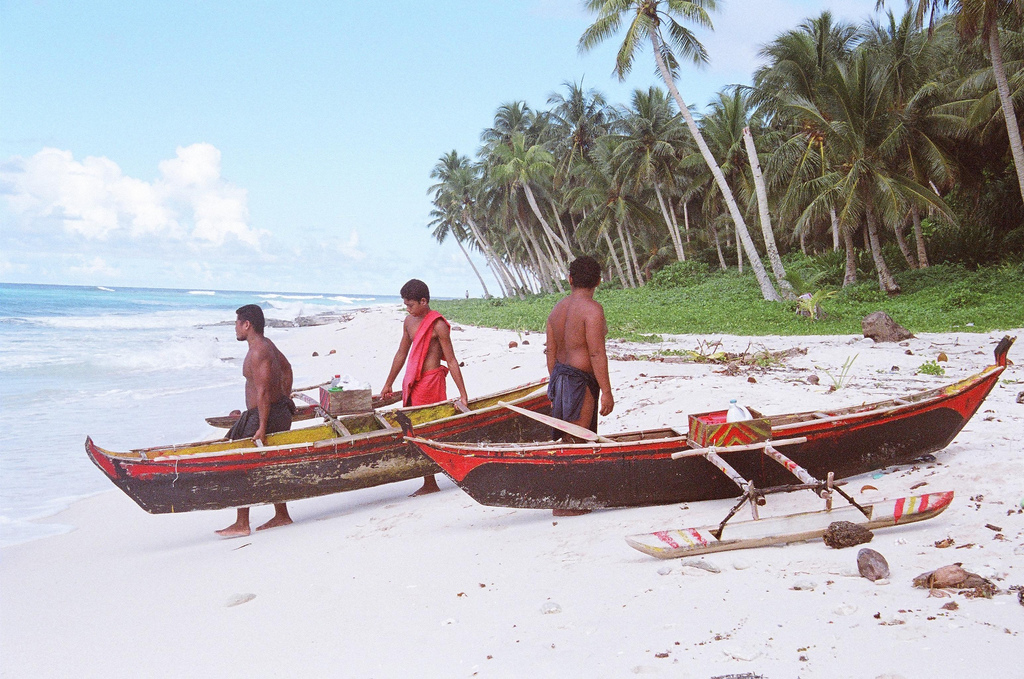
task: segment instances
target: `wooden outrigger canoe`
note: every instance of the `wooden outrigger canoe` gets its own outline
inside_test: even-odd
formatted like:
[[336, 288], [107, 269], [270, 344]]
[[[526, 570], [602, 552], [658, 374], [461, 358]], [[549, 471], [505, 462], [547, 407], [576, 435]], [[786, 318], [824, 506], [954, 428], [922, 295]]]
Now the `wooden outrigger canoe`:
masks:
[[463, 441], [499, 440], [536, 441], [550, 436], [550, 428], [497, 404], [509, 400], [530, 411], [550, 412], [545, 379], [470, 401], [468, 412], [461, 412], [452, 400], [431, 405], [340, 416], [333, 423], [268, 435], [264, 446], [254, 446], [252, 439], [211, 441], [141, 449], [123, 453], [101, 449], [88, 437], [84, 446], [90, 459], [122, 490], [149, 513], [185, 512], [290, 501], [406, 480], [438, 472], [436, 464], [405, 442], [396, 419], [401, 412], [426, 433], [446, 440]]
[[1005, 337], [995, 349], [996, 364], [971, 377], [943, 387], [880, 402], [838, 409], [766, 417], [771, 429], [766, 440], [783, 450], [788, 459], [780, 464], [767, 457], [764, 443], [696, 449], [685, 433], [668, 428], [613, 434], [595, 441], [581, 443], [507, 444], [471, 444], [434, 441], [419, 428], [408, 438], [429, 455], [456, 484], [481, 504], [504, 507], [579, 510], [678, 503], [738, 497], [754, 488], [773, 488], [798, 484], [793, 468], [815, 479], [848, 477], [892, 465], [903, 464], [946, 447], [975, 413], [1004, 370], [1013, 338]]

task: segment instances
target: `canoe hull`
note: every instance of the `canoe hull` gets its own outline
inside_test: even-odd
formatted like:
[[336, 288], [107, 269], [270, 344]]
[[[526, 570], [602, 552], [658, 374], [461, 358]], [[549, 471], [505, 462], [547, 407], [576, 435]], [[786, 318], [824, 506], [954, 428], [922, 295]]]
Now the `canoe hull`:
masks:
[[[362, 434], [255, 448], [247, 441], [215, 444], [207, 449], [237, 444], [235, 448], [190, 454], [188, 445], [120, 454], [104, 450], [87, 438], [86, 453], [110, 480], [150, 514], [219, 509], [257, 504], [285, 502], [402, 481], [441, 472], [434, 462], [406, 442], [397, 427]], [[491, 437], [496, 440], [535, 441], [551, 435], [548, 427], [495, 405], [483, 409], [421, 423], [418, 427], [446, 441], [474, 441]], [[532, 393], [515, 401], [528, 410], [551, 412], [546, 392], [535, 385]], [[421, 409], [402, 409], [416, 419], [430, 419], [428, 407]], [[305, 430], [298, 429], [272, 436], [301, 439]]]
[[[552, 444], [514, 448], [497, 446], [452, 446], [427, 440], [418, 430], [413, 440], [459, 486], [481, 504], [504, 507], [580, 510], [679, 503], [737, 497], [740, 491], [716, 466], [700, 455], [671, 460], [672, 453], [692, 449], [686, 438], [666, 429], [615, 435], [612, 443]], [[1004, 370], [1004, 365], [993, 365], [977, 375], [950, 386], [905, 398], [845, 410], [843, 415], [818, 419], [809, 413], [771, 417], [773, 440], [806, 437], [807, 442], [786, 446], [781, 452], [819, 479], [832, 472], [840, 479], [893, 465], [904, 464], [946, 447], [975, 413]], [[798, 483], [788, 471], [756, 450], [728, 452], [727, 461], [745, 478], [762, 488]]]

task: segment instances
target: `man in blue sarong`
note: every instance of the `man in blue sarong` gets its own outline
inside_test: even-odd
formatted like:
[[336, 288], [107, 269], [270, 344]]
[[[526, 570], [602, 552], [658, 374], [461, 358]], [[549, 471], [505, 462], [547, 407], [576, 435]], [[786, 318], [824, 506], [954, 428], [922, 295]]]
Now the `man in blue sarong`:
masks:
[[[601, 279], [600, 265], [590, 256], [582, 256], [571, 263], [569, 270], [570, 295], [557, 303], [547, 319], [547, 363], [550, 377], [548, 395], [551, 400], [553, 416], [596, 432], [598, 415], [606, 416], [612, 412], [614, 404], [609, 377], [605, 343], [607, 326], [602, 305], [592, 298]], [[555, 437], [569, 437], [556, 430]]]
[[[605, 344], [607, 325], [602, 305], [592, 298], [601, 279], [600, 265], [590, 256], [582, 256], [571, 263], [569, 270], [570, 295], [557, 303], [548, 317], [546, 326], [547, 344], [545, 349], [549, 374], [548, 395], [552, 403], [552, 416], [597, 432], [598, 412], [605, 417], [612, 412], [614, 405], [610, 382]], [[554, 508], [553, 516], [571, 516], [589, 513], [589, 509], [572, 509]], [[569, 441], [573, 440], [571, 436], [555, 429], [552, 437]]]

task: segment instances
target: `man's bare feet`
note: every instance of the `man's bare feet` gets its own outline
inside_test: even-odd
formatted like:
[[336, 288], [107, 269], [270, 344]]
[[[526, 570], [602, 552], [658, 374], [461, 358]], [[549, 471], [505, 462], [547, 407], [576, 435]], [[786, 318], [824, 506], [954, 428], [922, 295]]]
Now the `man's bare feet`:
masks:
[[224, 529], [215, 531], [219, 535], [226, 538], [230, 538], [247, 536], [250, 534], [249, 511], [248, 507], [237, 508], [237, 517], [235, 523]]
[[413, 493], [410, 497], [416, 497], [440, 491], [440, 489], [433, 474], [424, 477], [423, 485], [420, 489]]
[[280, 503], [275, 505], [275, 515], [272, 519], [256, 528], [257, 531], [291, 524], [293, 522], [288, 513], [286, 503]]
[[553, 509], [551, 514], [555, 517], [567, 517], [584, 515], [591, 513], [592, 510], [586, 509], [580, 509], [576, 510], [572, 509]]
[[243, 537], [250, 535], [250, 529], [248, 525], [241, 525], [237, 522], [224, 529], [217, 530], [216, 533], [222, 537], [227, 538]]

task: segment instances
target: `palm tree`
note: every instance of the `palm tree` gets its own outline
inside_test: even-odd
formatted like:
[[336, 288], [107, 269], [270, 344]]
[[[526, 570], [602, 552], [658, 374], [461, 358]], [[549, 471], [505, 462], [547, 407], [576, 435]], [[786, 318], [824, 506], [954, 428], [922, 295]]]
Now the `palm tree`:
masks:
[[607, 134], [610, 117], [607, 103], [603, 95], [594, 89], [584, 91], [582, 83], [572, 83], [567, 81], [562, 84], [567, 90], [567, 96], [557, 93], [550, 94], [546, 103], [554, 106], [548, 116], [557, 138], [553, 152], [558, 159], [558, 172], [563, 178], [567, 176], [575, 164], [582, 161], [589, 161], [591, 152], [600, 137]]
[[491, 296], [481, 275], [463, 244], [468, 237], [459, 227], [457, 220], [452, 211], [436, 208], [430, 212], [432, 219], [429, 225], [433, 227], [432, 235], [439, 243], [443, 243], [448, 235], [452, 234], [457, 244], [479, 280], [484, 292], [484, 298], [488, 300]]
[[[678, 15], [705, 28], [712, 28], [708, 10], [715, 9], [715, 0], [587, 0], [586, 7], [599, 15], [596, 21], [586, 29], [579, 42], [580, 51], [589, 50], [616, 32], [626, 16], [633, 15], [617, 57], [615, 71], [620, 79], [624, 79], [632, 67], [633, 60], [642, 40], [648, 37], [660, 73], [682, 114], [703, 158], [710, 168], [749, 257], [764, 299], [779, 302], [779, 296], [760, 261], [737, 204], [721, 170], [704, 140], [690, 111], [675, 85], [673, 76], [677, 63], [673, 47], [683, 56], [688, 57], [697, 65], [707, 62], [706, 51], [690, 30], [678, 23], [671, 15]], [[672, 44], [666, 43], [662, 31], [663, 24], [667, 29]]]
[[[592, 155], [592, 162], [580, 164], [575, 170], [581, 179], [569, 192], [568, 198], [573, 209], [586, 214], [579, 226], [580, 238], [605, 243], [624, 287], [636, 287], [643, 284], [638, 267], [634, 265], [636, 257], [630, 244], [629, 232], [631, 228], [652, 224], [657, 218], [649, 208], [623, 187], [622, 173], [616, 172], [616, 149], [621, 140], [610, 135], [599, 139]], [[617, 240], [624, 257], [620, 263], [615, 246]]]
[[[813, 151], [824, 156], [824, 135], [806, 127], [806, 121], [792, 122], [782, 102], [798, 98], [818, 103], [823, 93], [825, 74], [836, 65], [848, 61], [862, 36], [853, 24], [834, 21], [832, 14], [826, 10], [817, 17], [805, 20], [797, 28], [783, 33], [760, 50], [759, 56], [768, 63], [754, 72], [751, 101], [779, 130], [796, 125], [790, 132], [792, 138], [773, 154], [769, 164], [777, 168], [776, 176], [790, 179], [782, 188], [784, 196], [780, 204], [780, 218], [786, 221], [792, 211], [802, 212], [803, 206], [796, 208], [792, 188], [799, 185], [797, 179], [814, 170], [815, 158]], [[834, 250], [838, 250], [841, 238], [839, 221], [835, 210], [831, 209], [828, 214]], [[855, 263], [851, 239], [843, 237], [847, 247], [848, 263]], [[794, 144], [797, 129], [806, 137], [804, 145]], [[857, 273], [855, 267], [848, 267], [847, 281], [853, 282]], [[810, 223], [799, 234], [803, 244]]]
[[678, 117], [671, 107], [671, 102], [662, 90], [652, 86], [647, 91], [635, 90], [632, 97], [632, 108], [624, 111], [621, 120], [623, 132], [615, 152], [619, 171], [624, 172], [624, 179], [628, 178], [633, 192], [638, 193], [646, 186], [652, 186], [678, 261], [686, 261], [682, 241], [663, 194], [662, 184], [672, 184], [675, 168], [676, 148], [681, 145], [681, 128], [678, 124]]
[[891, 141], [898, 124], [886, 70], [888, 62], [875, 52], [862, 48], [848, 64], [833, 67], [827, 75], [829, 97], [822, 97], [820, 106], [801, 97], [795, 97], [786, 105], [791, 114], [807, 123], [826, 137], [824, 145], [828, 152], [825, 170], [820, 177], [806, 183], [814, 187], [815, 195], [801, 217], [802, 222], [838, 205], [840, 223], [848, 225], [864, 223], [881, 290], [896, 295], [901, 292], [882, 255], [878, 224], [903, 219], [908, 205], [932, 205], [948, 215], [946, 204], [931, 191], [896, 169], [893, 157], [902, 149]]
[[439, 211], [449, 214], [453, 223], [467, 225], [472, 236], [502, 288], [505, 296], [509, 295], [516, 287], [500, 258], [496, 254], [482, 229], [477, 226], [472, 211], [481, 182], [477, 172], [467, 157], [460, 155], [454, 150], [442, 157], [430, 172], [430, 178], [441, 180], [432, 186], [427, 191], [434, 196], [433, 202]]
[[544, 234], [553, 246], [553, 254], [561, 263], [560, 249], [570, 257], [574, 256], [571, 249], [551, 228], [541, 210], [531, 187], [531, 183], [542, 181], [554, 174], [553, 156], [540, 145], [527, 146], [525, 136], [519, 132], [514, 132], [508, 145], [499, 145], [494, 149], [495, 165], [493, 172], [496, 181], [505, 182], [511, 186], [522, 188], [530, 207], [542, 227]]
[[480, 137], [485, 149], [490, 150], [499, 145], [509, 145], [513, 134], [518, 133], [525, 135], [531, 128], [532, 111], [526, 103], [521, 101], [515, 101], [501, 104], [495, 114], [493, 125], [482, 132]]
[[[929, 36], [915, 28], [913, 14], [907, 13], [898, 20], [889, 12], [886, 23], [872, 21], [863, 48], [879, 52], [888, 69], [888, 76], [897, 123], [887, 143], [900, 149], [893, 152], [905, 174], [920, 184], [947, 190], [953, 186], [958, 170], [952, 156], [952, 149], [967, 136], [963, 118], [949, 111], [949, 85], [939, 79], [946, 67], [945, 60], [953, 48], [953, 36], [949, 22], [944, 22]], [[893, 222], [898, 245], [911, 268], [928, 267], [928, 259], [921, 224], [919, 205], [912, 205], [908, 216], [913, 225], [916, 252], [912, 251], [902, 234], [904, 221]]]
[[[987, 47], [988, 57], [991, 62], [1022, 199], [1024, 201], [1024, 146], [1011, 96], [1003, 55], [1003, 47], [999, 34], [1000, 16], [1013, 11], [1019, 16], [1024, 14], [1024, 0], [906, 0], [907, 6], [915, 11], [918, 26], [923, 26], [925, 15], [929, 15], [929, 27], [933, 27], [936, 11], [949, 10], [953, 17], [957, 33], [968, 42], [979, 36]], [[883, 7], [886, 0], [877, 0], [876, 7]]]

